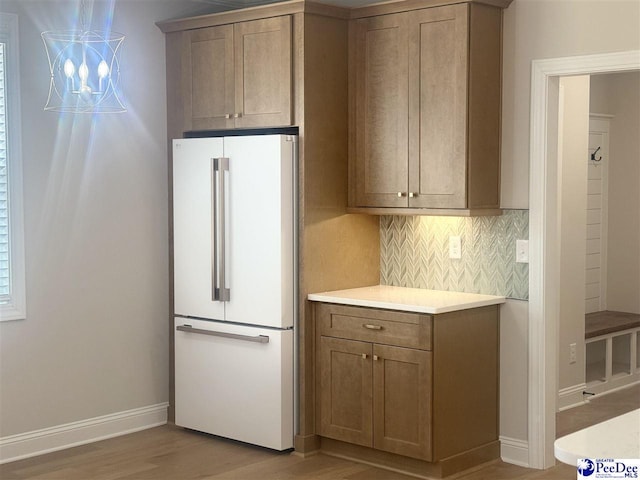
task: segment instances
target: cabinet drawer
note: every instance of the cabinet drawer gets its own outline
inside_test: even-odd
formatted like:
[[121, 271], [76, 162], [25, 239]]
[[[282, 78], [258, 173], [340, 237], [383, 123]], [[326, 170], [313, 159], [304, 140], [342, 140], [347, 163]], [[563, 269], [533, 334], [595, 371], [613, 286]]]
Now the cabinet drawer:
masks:
[[323, 303], [317, 303], [315, 307], [317, 327], [321, 335], [342, 338], [427, 350], [432, 350], [432, 317], [428, 315], [365, 308]]

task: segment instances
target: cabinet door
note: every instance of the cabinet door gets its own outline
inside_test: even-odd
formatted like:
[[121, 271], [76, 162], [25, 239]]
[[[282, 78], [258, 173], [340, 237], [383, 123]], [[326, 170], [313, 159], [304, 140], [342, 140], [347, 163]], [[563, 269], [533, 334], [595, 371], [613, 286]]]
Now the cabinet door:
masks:
[[225, 25], [184, 32], [182, 79], [184, 103], [185, 130], [196, 130], [233, 128], [234, 96], [233, 29], [233, 25]]
[[352, 127], [355, 131], [355, 164], [351, 171], [351, 186], [355, 191], [354, 206], [383, 207], [407, 207], [408, 166], [408, 83], [407, 14], [393, 14], [377, 17], [360, 19], [351, 24], [350, 42], [352, 66], [351, 81], [355, 83], [355, 116]]
[[467, 104], [468, 38], [468, 4], [460, 4], [411, 12], [409, 22], [409, 96], [411, 100], [409, 110], [409, 191], [412, 195], [409, 199], [409, 207], [438, 208], [466, 208], [467, 166]]
[[372, 345], [368, 343], [321, 336], [319, 342], [317, 360], [317, 394], [316, 405], [318, 409], [316, 429], [319, 435], [343, 441], [372, 447]]
[[234, 24], [235, 66], [236, 89], [235, 94], [235, 112], [238, 116], [235, 120], [235, 127], [255, 127], [291, 125], [292, 76], [291, 59], [291, 20], [289, 16], [282, 16]]
[[431, 405], [432, 361], [431, 352], [383, 345], [373, 344], [374, 403], [374, 436], [373, 447], [379, 449], [428, 461], [432, 459], [431, 436]]

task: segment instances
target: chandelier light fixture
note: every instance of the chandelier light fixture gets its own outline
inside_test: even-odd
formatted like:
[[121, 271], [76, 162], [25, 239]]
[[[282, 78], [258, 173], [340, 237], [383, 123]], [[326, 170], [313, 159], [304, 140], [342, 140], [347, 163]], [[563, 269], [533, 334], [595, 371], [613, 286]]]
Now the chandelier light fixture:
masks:
[[50, 78], [49, 94], [44, 110], [49, 111], [75, 113], [117, 113], [126, 111], [119, 97], [120, 71], [120, 48], [125, 38], [122, 34], [111, 31], [98, 31], [85, 29], [84, 17], [85, 13], [84, 1], [82, 1], [80, 15], [81, 30], [57, 31], [46, 31], [41, 33], [49, 62]]

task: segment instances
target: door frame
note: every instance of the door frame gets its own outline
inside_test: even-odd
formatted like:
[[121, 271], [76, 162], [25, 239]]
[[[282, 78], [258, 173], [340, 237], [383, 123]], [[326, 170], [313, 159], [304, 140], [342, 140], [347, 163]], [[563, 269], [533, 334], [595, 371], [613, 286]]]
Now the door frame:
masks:
[[559, 76], [599, 74], [640, 70], [640, 49], [622, 52], [537, 60], [532, 61], [531, 86], [529, 192], [529, 227], [530, 231], [529, 296], [528, 434], [529, 456], [529, 466], [533, 468], [547, 468], [555, 464], [553, 449], [555, 438], [555, 417], [558, 375], [557, 366], [558, 292], [559, 280], [557, 238], [558, 240], [557, 187], [557, 152], [558, 122], [557, 117]]

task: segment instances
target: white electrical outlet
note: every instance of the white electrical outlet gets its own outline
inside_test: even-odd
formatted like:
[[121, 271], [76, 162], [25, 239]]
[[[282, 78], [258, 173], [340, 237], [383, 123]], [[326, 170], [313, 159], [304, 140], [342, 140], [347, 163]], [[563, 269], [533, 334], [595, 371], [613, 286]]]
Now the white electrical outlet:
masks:
[[529, 251], [528, 240], [516, 240], [516, 263], [529, 263]]
[[569, 346], [569, 364], [573, 364], [577, 362], [577, 357], [576, 350], [577, 346], [576, 343], [571, 343]]
[[449, 236], [449, 259], [461, 259], [461, 236]]

